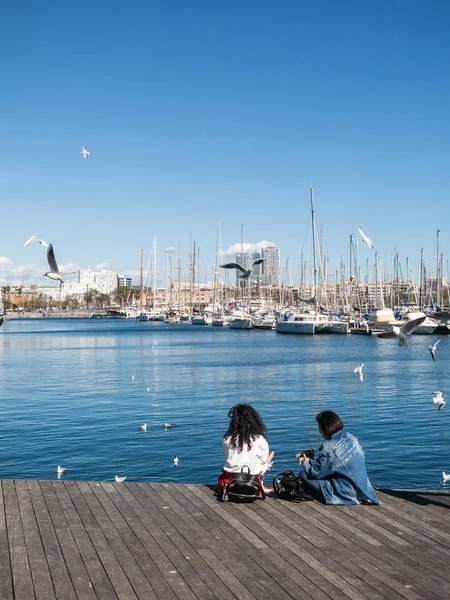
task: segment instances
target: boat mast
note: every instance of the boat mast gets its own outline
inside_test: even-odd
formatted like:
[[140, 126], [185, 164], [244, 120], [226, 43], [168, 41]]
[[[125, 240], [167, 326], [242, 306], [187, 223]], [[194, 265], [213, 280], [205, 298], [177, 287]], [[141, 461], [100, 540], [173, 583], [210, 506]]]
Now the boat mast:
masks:
[[140, 260], [140, 313], [142, 316], [143, 310], [143, 249], [141, 249]]
[[190, 234], [190, 241], [189, 262], [189, 312], [191, 316], [192, 314], [192, 310], [193, 306], [192, 297], [193, 269], [192, 248], [192, 234]]
[[437, 236], [436, 259], [436, 308], [439, 307], [440, 293], [440, 251], [439, 247], [440, 237], [440, 231], [438, 228], [437, 232]]
[[423, 248], [421, 248], [420, 261], [420, 277], [419, 298], [419, 310], [422, 310], [422, 298], [423, 278]]
[[156, 236], [154, 237], [153, 248], [153, 282], [152, 286], [153, 290], [153, 310], [157, 309], [156, 308]]
[[312, 235], [313, 257], [313, 271], [314, 293], [315, 303], [316, 309], [318, 304], [317, 293], [317, 283], [316, 260], [316, 255], [315, 232], [315, 216], [313, 194], [313, 187], [311, 184], [310, 189], [311, 216], [312, 224]]
[[180, 315], [181, 313], [181, 270], [180, 249], [180, 241], [178, 241], [178, 309]]

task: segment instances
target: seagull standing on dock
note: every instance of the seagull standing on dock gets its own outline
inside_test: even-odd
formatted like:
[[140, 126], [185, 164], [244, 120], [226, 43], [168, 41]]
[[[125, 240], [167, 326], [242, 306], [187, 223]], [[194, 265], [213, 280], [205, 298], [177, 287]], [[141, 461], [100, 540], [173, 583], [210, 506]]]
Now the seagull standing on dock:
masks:
[[34, 241], [39, 242], [42, 246], [47, 247], [47, 259], [50, 269], [51, 270], [43, 275], [54, 281], [59, 281], [61, 285], [64, 281], [63, 276], [75, 273], [76, 272], [61, 273], [58, 268], [53, 249], [53, 245], [33, 235], [24, 245], [25, 248]]
[[219, 265], [220, 268], [231, 269], [236, 269], [244, 273], [239, 277], [243, 279], [248, 279], [251, 273], [253, 266], [258, 265], [262, 263], [267, 259], [264, 258], [258, 258], [251, 263], [250, 268], [247, 269], [240, 264], [235, 262], [222, 265]]
[[433, 397], [433, 402], [439, 405], [438, 407], [438, 411], [440, 411], [446, 404], [446, 402], [444, 400], [443, 395], [441, 391], [437, 391], [433, 392], [434, 396]]
[[367, 244], [370, 249], [373, 249], [373, 245], [372, 241], [364, 232], [360, 226], [359, 228], [359, 232], [362, 237], [363, 241]]
[[438, 343], [442, 340], [440, 339], [433, 344], [429, 346], [428, 350], [430, 351], [433, 361], [434, 363], [435, 359], [435, 351], [436, 353]]
[[359, 366], [354, 369], [354, 373], [357, 374], [358, 374], [360, 381], [363, 382], [363, 369], [364, 363], [361, 363]]
[[87, 149], [87, 147], [83, 145], [81, 153], [83, 157], [87, 160], [88, 160], [90, 153]]

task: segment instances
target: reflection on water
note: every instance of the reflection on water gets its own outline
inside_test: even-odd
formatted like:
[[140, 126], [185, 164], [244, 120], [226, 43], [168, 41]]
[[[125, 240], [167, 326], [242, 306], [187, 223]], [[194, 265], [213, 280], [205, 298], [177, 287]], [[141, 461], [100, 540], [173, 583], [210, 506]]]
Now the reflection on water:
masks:
[[[442, 339], [435, 364], [427, 349], [433, 337], [415, 336], [410, 347], [400, 348], [394, 340], [383, 340], [362, 336], [283, 336], [270, 331], [234, 331], [230, 329], [129, 321], [59, 320], [8, 320], [0, 330], [0, 366], [3, 381], [0, 393], [0, 478], [56, 478], [56, 465], [66, 466], [65, 478], [88, 480], [112, 480], [115, 474], [127, 474], [130, 481], [213, 483], [222, 466], [221, 439], [228, 425], [227, 410], [236, 402], [250, 402], [260, 411], [268, 426], [270, 447], [276, 451], [273, 475], [286, 468], [296, 468], [295, 452], [320, 443], [314, 414], [329, 408], [341, 414], [346, 427], [361, 440], [372, 482], [381, 487], [440, 489], [442, 471], [450, 472], [449, 422], [450, 404], [438, 413], [431, 397], [434, 389], [450, 395], [450, 378], [446, 366], [450, 352], [450, 337]], [[364, 382], [360, 382], [352, 369], [364, 361]], [[138, 431], [138, 425], [147, 421], [147, 432]], [[180, 457], [178, 468], [173, 466], [173, 455]], [[165, 421], [173, 424], [173, 429], [165, 430]]]

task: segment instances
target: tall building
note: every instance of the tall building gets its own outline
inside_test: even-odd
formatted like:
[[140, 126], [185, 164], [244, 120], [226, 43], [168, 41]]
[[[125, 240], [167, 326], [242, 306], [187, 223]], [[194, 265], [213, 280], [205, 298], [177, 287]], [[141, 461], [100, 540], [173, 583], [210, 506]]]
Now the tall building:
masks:
[[89, 290], [95, 290], [100, 293], [109, 295], [114, 291], [117, 286], [117, 275], [115, 271], [106, 270], [94, 271], [88, 269], [84, 270], [80, 270], [78, 276], [78, 281], [74, 282], [69, 281], [65, 281], [62, 286], [62, 298], [72, 295], [81, 295], [85, 293]]
[[262, 265], [262, 281], [265, 285], [278, 286], [280, 283], [280, 251], [278, 247], [274, 246], [267, 246], [262, 248], [261, 253], [261, 257], [266, 259]]
[[126, 287], [131, 288], [132, 286], [132, 278], [124, 276], [117, 276], [117, 287]]

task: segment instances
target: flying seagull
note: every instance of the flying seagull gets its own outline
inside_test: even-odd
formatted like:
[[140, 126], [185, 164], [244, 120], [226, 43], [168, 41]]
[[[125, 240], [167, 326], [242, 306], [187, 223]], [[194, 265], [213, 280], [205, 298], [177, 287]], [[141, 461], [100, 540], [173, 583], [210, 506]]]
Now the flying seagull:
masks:
[[90, 154], [91, 153], [87, 150], [86, 146], [83, 146], [81, 153], [86, 160], [87, 160]]
[[240, 278], [244, 279], [248, 279], [251, 273], [253, 266], [258, 265], [262, 263], [267, 259], [264, 258], [258, 258], [251, 263], [250, 268], [247, 269], [240, 264], [235, 262], [222, 265], [219, 265], [220, 268], [231, 269], [237, 269], [243, 273]]
[[139, 425], [139, 430], [141, 430], [145, 432], [147, 431], [147, 423], [143, 423], [145, 424]]
[[404, 324], [399, 327], [394, 325], [391, 330], [380, 334], [376, 337], [382, 338], [386, 338], [397, 337], [399, 340], [399, 346], [407, 346], [410, 336], [425, 319], [427, 316], [423, 316], [416, 319], [411, 320]]
[[57, 475], [59, 479], [64, 473], [65, 471], [65, 468], [61, 466], [58, 465], [57, 468]]
[[164, 425], [166, 430], [172, 428], [172, 424], [168, 423], [167, 421]]
[[124, 482], [126, 480], [127, 476], [121, 476], [115, 475], [115, 481], [119, 483], [120, 482]]
[[373, 244], [371, 239], [367, 236], [365, 234], [361, 227], [359, 227], [359, 233], [360, 233], [362, 237], [364, 242], [367, 244], [370, 249], [373, 249]]
[[446, 405], [446, 401], [445, 403], [442, 392], [438, 391], [433, 392], [434, 396], [433, 397], [433, 402], [439, 405], [438, 407], [438, 411], [439, 411]]
[[173, 462], [174, 460], [174, 466], [177, 467], [179, 460], [177, 456], [174, 456]]
[[359, 366], [354, 369], [354, 373], [357, 374], [358, 374], [360, 381], [363, 382], [363, 369], [364, 363], [361, 363]]
[[63, 276], [75, 273], [76, 272], [61, 273], [58, 268], [53, 249], [53, 245], [35, 236], [33, 236], [25, 243], [24, 247], [26, 247], [34, 241], [39, 242], [42, 246], [47, 247], [47, 259], [50, 269], [51, 270], [43, 275], [54, 281], [59, 281], [62, 285], [63, 281]]
[[438, 343], [442, 340], [439, 339], [433, 344], [429, 346], [428, 350], [430, 351], [433, 361], [435, 361], [435, 353], [437, 349], [437, 347]]
[[446, 474], [445, 472], [442, 472], [442, 479], [443, 483], [450, 482], [450, 474]]

